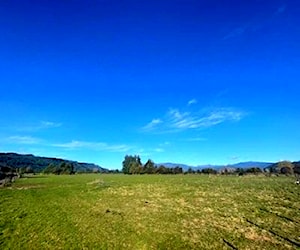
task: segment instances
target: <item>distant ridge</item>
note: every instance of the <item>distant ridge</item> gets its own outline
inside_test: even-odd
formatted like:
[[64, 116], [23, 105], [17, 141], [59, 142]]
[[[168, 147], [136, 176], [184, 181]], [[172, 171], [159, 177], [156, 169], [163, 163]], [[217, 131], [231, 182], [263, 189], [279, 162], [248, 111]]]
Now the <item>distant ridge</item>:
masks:
[[221, 169], [225, 167], [236, 168], [246, 168], [257, 167], [262, 169], [266, 168], [270, 166], [275, 163], [265, 162], [248, 161], [246, 162], [241, 162], [233, 164], [223, 165], [209, 165], [211, 164], [203, 165], [193, 166], [185, 164], [177, 163], [173, 163], [169, 162], [165, 163], [159, 163], [154, 165], [158, 166], [162, 165], [168, 168], [174, 168], [178, 166], [183, 168], [184, 171], [188, 170], [190, 168], [193, 170], [201, 170], [205, 168], [211, 168], [217, 170]]
[[154, 165], [158, 167], [162, 165], [168, 168], [172, 168], [179, 167], [183, 169], [184, 170], [188, 170], [190, 168], [194, 168], [193, 166], [185, 165], [187, 164], [173, 163], [168, 162], [166, 163], [159, 163]]
[[267, 162], [261, 162], [249, 161], [247, 162], [242, 162], [231, 165], [232, 166], [236, 168], [246, 168], [255, 167], [262, 168], [262, 169], [267, 167], [275, 163]]
[[91, 172], [96, 170], [100, 172], [108, 172], [108, 169], [102, 167], [98, 165], [91, 163], [85, 163], [57, 158], [45, 157], [35, 156], [31, 154], [6, 153], [0, 153], [0, 166], [6, 166], [16, 168], [22, 168], [31, 167], [34, 172], [41, 172], [51, 164], [58, 165], [62, 163], [69, 163], [73, 165], [75, 172]]

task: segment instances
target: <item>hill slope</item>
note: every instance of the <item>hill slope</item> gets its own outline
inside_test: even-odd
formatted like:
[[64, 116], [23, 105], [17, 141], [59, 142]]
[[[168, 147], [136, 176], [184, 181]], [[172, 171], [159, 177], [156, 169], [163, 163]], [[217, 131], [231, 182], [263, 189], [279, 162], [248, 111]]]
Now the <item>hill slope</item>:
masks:
[[96, 170], [100, 172], [107, 172], [108, 170], [102, 167], [95, 164], [89, 163], [82, 163], [75, 161], [67, 160], [56, 158], [52, 158], [35, 156], [30, 154], [27, 155], [14, 153], [0, 153], [0, 166], [6, 166], [14, 168], [25, 168], [30, 167], [32, 168], [34, 172], [41, 172], [47, 167], [51, 164], [54, 165], [58, 166], [63, 163], [65, 163], [72, 164], [74, 168], [75, 172], [91, 172], [94, 170]]

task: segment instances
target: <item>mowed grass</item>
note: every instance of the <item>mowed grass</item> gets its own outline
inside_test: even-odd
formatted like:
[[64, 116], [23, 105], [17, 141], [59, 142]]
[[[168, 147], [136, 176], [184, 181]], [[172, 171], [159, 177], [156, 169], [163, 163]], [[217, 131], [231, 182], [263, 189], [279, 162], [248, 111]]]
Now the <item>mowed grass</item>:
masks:
[[9, 188], [0, 189], [0, 249], [233, 249], [297, 249], [300, 245], [300, 186], [294, 185], [294, 179], [289, 177], [233, 176], [178, 175], [174, 176], [152, 175], [134, 176], [90, 174], [88, 175], [60, 176], [37, 176], [18, 180]]

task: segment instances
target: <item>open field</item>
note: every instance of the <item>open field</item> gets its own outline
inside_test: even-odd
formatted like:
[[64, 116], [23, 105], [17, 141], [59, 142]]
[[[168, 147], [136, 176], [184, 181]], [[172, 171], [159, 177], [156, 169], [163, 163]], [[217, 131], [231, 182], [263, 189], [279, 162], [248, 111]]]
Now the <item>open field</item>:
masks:
[[294, 179], [289, 177], [233, 176], [178, 175], [174, 176], [153, 175], [134, 176], [89, 174], [91, 175], [57, 176], [37, 176], [18, 180], [12, 187], [0, 189], [0, 249], [236, 249], [296, 249], [300, 247], [300, 186], [294, 185]]

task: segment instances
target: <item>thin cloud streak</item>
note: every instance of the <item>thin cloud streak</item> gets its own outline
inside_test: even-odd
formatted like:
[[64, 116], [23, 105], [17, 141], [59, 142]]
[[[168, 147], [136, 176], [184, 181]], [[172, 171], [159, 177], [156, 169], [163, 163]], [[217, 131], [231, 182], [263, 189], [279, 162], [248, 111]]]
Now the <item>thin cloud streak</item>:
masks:
[[106, 144], [108, 143], [100, 142], [93, 142], [81, 141], [73, 140], [70, 142], [64, 143], [52, 144], [53, 147], [57, 147], [66, 149], [71, 150], [82, 149], [86, 149], [98, 151], [121, 152], [126, 152], [130, 150], [131, 148], [130, 146], [122, 144], [118, 145]]
[[27, 145], [37, 144], [41, 143], [41, 139], [35, 137], [29, 136], [21, 136], [15, 135], [17, 136], [11, 136], [7, 138], [6, 137], [6, 141], [10, 143], [11, 144], [29, 144]]
[[[183, 112], [177, 109], [170, 109], [165, 116], [164, 123], [161, 122], [154, 125], [153, 127], [153, 120], [149, 124], [144, 127], [150, 128], [152, 129], [144, 130], [146, 132], [160, 132], [158, 133], [178, 132], [186, 130], [198, 129], [202, 129], [212, 127], [225, 122], [235, 122], [239, 121], [247, 115], [245, 112], [233, 109], [234, 108], [217, 108], [219, 109], [214, 109], [204, 113], [202, 112]], [[151, 126], [148, 125], [151, 124]]]
[[197, 100], [195, 99], [193, 99], [188, 102], [188, 106], [190, 106], [194, 104], [197, 104]]
[[238, 121], [242, 118], [244, 114], [241, 112], [223, 108], [219, 110], [215, 110], [205, 115], [199, 116], [199, 115], [186, 112], [182, 113], [180, 111], [176, 110], [171, 110], [169, 114], [171, 117], [171, 122], [172, 120], [171, 126], [178, 129], [192, 129], [209, 127], [222, 123], [226, 121]]
[[287, 6], [284, 4], [280, 6], [279, 6], [275, 12], [270, 16], [268, 17], [266, 16], [262, 21], [258, 23], [257, 21], [251, 20], [243, 25], [239, 27], [237, 27], [231, 30], [228, 34], [223, 37], [223, 40], [226, 40], [241, 36], [245, 33], [250, 32], [254, 32], [260, 29], [261, 29], [271, 22], [273, 18], [281, 14], [286, 11]]
[[248, 26], [242, 26], [244, 27], [239, 27], [234, 29], [225, 36], [224, 35], [223, 40], [225, 40], [239, 36], [240, 36], [244, 33], [245, 33], [248, 28]]
[[164, 122], [160, 119], [153, 119], [153, 120], [142, 128], [142, 131], [150, 131], [155, 129], [159, 124], [163, 123]]
[[202, 137], [196, 137], [194, 138], [189, 138], [184, 141], [193, 142], [207, 141], [207, 139]]
[[41, 128], [46, 128], [44, 129], [49, 128], [57, 128], [62, 126], [62, 123], [58, 123], [49, 121], [41, 121], [40, 129]]
[[133, 148], [132, 147], [124, 144], [110, 144], [103, 142], [92, 142], [84, 141], [72, 140], [71, 142], [63, 143], [52, 143], [42, 139], [30, 136], [24, 136], [14, 135], [16, 136], [12, 136], [5, 138], [4, 137], [4, 141], [10, 144], [23, 145], [37, 145], [42, 148], [44, 147], [48, 147], [57, 148], [68, 150], [79, 150], [79, 149], [83, 150], [85, 149], [97, 151], [120, 152], [126, 152]]
[[29, 132], [35, 132], [41, 130], [54, 128], [58, 128], [62, 126], [62, 123], [55, 122], [49, 121], [40, 121], [40, 122], [34, 125], [30, 125], [19, 127], [17, 129], [18, 131]]

